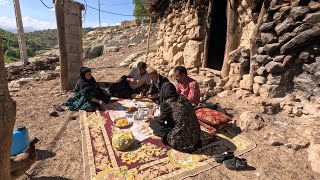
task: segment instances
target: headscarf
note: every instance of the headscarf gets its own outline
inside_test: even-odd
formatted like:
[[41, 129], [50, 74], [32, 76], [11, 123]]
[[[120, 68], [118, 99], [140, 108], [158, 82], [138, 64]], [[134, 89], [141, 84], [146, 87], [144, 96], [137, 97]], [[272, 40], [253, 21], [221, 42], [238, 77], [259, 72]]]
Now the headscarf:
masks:
[[179, 95], [176, 90], [176, 88], [173, 84], [169, 82], [165, 82], [162, 86], [160, 92], [160, 103], [161, 103], [167, 100], [167, 99], [174, 98], [178, 98], [179, 96]]
[[82, 67], [80, 70], [80, 76], [76, 86], [76, 90], [81, 90], [79, 91], [83, 92], [87, 91], [90, 88], [94, 87], [98, 87], [96, 80], [92, 77], [90, 78], [92, 79], [86, 79], [85, 75], [87, 72], [91, 72], [91, 69], [87, 67]]

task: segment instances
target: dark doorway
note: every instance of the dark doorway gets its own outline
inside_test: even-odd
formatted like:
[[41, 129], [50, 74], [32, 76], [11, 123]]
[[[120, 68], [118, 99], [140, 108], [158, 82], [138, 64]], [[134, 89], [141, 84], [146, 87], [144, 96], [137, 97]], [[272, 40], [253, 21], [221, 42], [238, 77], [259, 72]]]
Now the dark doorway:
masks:
[[210, 40], [208, 48], [208, 52], [207, 67], [213, 69], [217, 70], [221, 70], [223, 64], [225, 48], [226, 41], [227, 25], [226, 9], [227, 7], [227, 0], [214, 0], [213, 2], [212, 17], [210, 27]]

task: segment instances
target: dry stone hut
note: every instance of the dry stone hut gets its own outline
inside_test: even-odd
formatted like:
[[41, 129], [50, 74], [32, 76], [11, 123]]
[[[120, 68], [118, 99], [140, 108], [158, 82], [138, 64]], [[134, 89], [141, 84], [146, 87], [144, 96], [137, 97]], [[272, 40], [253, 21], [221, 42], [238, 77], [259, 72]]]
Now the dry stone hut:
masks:
[[220, 91], [234, 89], [240, 89], [265, 97], [282, 97], [288, 92], [301, 90], [306, 98], [316, 97], [320, 95], [320, 5], [319, 1], [310, 0], [183, 0], [149, 0], [145, 5], [153, 16], [158, 17], [158, 27], [157, 52], [148, 56], [148, 63], [166, 75], [171, 75], [173, 67], [177, 65], [185, 65], [192, 73], [210, 77], [220, 77], [220, 81], [215, 78], [217, 84], [215, 91]]

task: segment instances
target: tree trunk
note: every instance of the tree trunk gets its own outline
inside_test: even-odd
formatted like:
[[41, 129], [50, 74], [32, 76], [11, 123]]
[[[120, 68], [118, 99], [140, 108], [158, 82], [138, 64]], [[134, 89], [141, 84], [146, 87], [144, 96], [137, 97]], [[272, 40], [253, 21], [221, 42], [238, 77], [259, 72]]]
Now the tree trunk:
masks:
[[266, 13], [267, 9], [266, 10], [265, 5], [263, 2], [259, 16], [257, 22], [257, 23], [254, 28], [251, 38], [250, 43], [250, 73], [249, 71], [250, 77], [252, 83], [253, 81], [255, 69], [255, 67], [257, 63], [255, 58], [252, 57], [256, 54], [257, 54], [257, 50], [258, 48], [256, 42], [257, 38], [259, 35], [259, 29], [261, 26], [263, 22], [263, 17]]
[[221, 74], [223, 78], [227, 77], [229, 74], [230, 69], [230, 65], [228, 64], [229, 58], [229, 53], [235, 49], [236, 49], [238, 41], [237, 22], [237, 17], [238, 19], [236, 12], [235, 0], [228, 0], [227, 11], [227, 33], [225, 49], [224, 60], [223, 65], [221, 70]]
[[202, 63], [202, 67], [205, 68], [207, 67], [208, 56], [209, 50], [210, 39], [211, 33], [211, 29], [212, 13], [212, 9], [213, 7], [212, 0], [210, 0], [209, 3], [207, 15], [206, 22], [206, 34], [204, 48], [204, 58]]
[[8, 88], [7, 75], [5, 70], [2, 43], [2, 39], [0, 36], [0, 180], [7, 180], [11, 179], [10, 174], [10, 156], [12, 141], [12, 135], [15, 122], [16, 118], [16, 104], [11, 97], [10, 97]]

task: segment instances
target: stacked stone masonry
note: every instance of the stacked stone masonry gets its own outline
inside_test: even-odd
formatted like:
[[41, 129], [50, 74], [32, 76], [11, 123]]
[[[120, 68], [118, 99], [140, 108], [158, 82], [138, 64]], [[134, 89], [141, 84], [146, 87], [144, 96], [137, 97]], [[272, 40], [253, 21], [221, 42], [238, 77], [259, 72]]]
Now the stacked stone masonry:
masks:
[[71, 1], [65, 1], [64, 8], [65, 25], [66, 41], [67, 52], [68, 62], [68, 73], [69, 83], [71, 87], [74, 87], [77, 81], [79, 71], [83, 64], [82, 59], [83, 50], [82, 45], [82, 30], [81, 13], [82, 9], [81, 4]]

